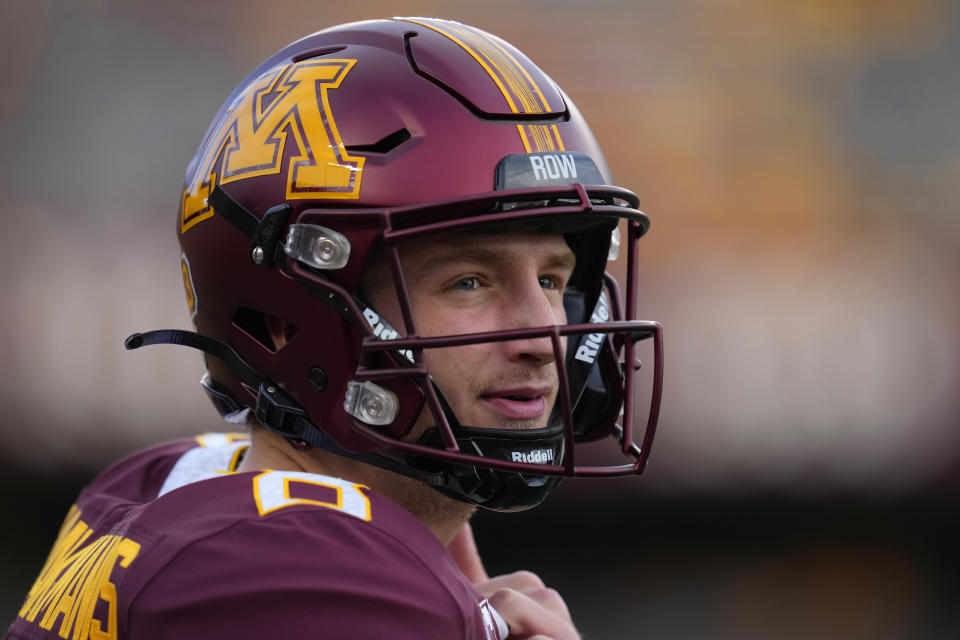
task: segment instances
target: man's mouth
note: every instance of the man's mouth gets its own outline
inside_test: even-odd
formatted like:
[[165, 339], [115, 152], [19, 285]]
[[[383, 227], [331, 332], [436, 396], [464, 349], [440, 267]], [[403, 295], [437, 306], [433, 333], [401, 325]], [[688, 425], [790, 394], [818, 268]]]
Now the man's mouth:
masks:
[[497, 390], [486, 392], [479, 397], [482, 403], [499, 416], [508, 420], [534, 420], [544, 415], [547, 409], [546, 397], [549, 397], [550, 390], [545, 388], [523, 387]]

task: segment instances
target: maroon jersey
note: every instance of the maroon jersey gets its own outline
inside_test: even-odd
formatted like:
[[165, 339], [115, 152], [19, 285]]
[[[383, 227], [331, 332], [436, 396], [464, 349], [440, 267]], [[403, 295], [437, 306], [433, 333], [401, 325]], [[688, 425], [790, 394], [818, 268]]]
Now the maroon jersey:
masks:
[[422, 523], [398, 505], [360, 485], [332, 477], [294, 471], [231, 472], [248, 442], [242, 435], [212, 434], [162, 445], [132, 455], [108, 469], [83, 490], [68, 515], [48, 559], [6, 637], [20, 639], [232, 639], [331, 638], [412, 639], [436, 638], [501, 639], [502, 620], [466, 579], [442, 545]]

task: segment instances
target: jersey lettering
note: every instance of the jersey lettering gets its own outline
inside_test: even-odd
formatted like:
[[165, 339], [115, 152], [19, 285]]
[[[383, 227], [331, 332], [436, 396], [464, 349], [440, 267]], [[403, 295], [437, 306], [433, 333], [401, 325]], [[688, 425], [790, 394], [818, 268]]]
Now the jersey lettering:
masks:
[[[325, 59], [304, 61], [279, 67], [264, 74], [231, 104], [212, 132], [210, 142], [182, 196], [180, 233], [214, 214], [206, 201], [214, 186], [257, 176], [274, 175], [286, 170], [286, 199], [358, 198], [364, 157], [349, 156], [341, 139], [329, 104], [328, 90], [337, 88], [356, 62], [348, 59]], [[284, 167], [284, 154], [289, 143], [295, 147]]]
[[[116, 586], [110, 580], [116, 565], [126, 569], [140, 552], [140, 545], [132, 540], [116, 535], [102, 536], [88, 543], [92, 531], [80, 518], [80, 511], [75, 506], [70, 511], [50, 554], [18, 615], [29, 622], [36, 622], [44, 630], [53, 630], [55, 626], [61, 638], [76, 640], [117, 640]], [[94, 617], [95, 610], [102, 599], [107, 605], [102, 614], [106, 620]]]
[[[286, 507], [301, 505], [312, 505], [339, 510], [365, 521], [372, 520], [369, 500], [360, 489], [368, 488], [363, 485], [351, 483], [341, 479], [324, 476], [321, 482], [315, 474], [287, 471], [267, 471], [255, 477], [253, 481], [254, 498], [261, 516]], [[326, 489], [332, 500], [313, 499], [304, 497], [295, 497], [291, 494], [297, 489], [308, 490], [312, 488], [322, 490]]]

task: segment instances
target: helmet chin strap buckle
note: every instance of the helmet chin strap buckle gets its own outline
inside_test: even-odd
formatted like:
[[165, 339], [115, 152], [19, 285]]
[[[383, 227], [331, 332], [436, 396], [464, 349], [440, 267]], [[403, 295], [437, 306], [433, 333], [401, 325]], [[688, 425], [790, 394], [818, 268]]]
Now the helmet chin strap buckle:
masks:
[[273, 382], [267, 380], [260, 383], [254, 412], [257, 419], [271, 431], [289, 439], [303, 442], [305, 440], [302, 425], [308, 420], [306, 411], [294, 401]]
[[234, 199], [218, 185], [213, 190], [207, 200], [208, 204], [220, 215], [232, 225], [251, 239], [250, 260], [262, 268], [268, 268], [276, 264], [278, 258], [281, 235], [292, 209], [289, 204], [285, 203], [274, 206], [267, 210], [262, 219], [259, 218]]
[[[310, 424], [305, 410], [271, 380], [263, 376], [242, 359], [230, 346], [218, 340], [189, 331], [177, 330], [158, 330], [132, 334], [125, 340], [125, 347], [130, 350], [153, 344], [178, 344], [202, 351], [217, 358], [229, 367], [246, 387], [259, 389], [254, 414], [261, 423], [270, 430], [292, 440], [305, 441]], [[207, 374], [201, 382], [203, 388], [231, 412], [242, 407], [227, 393], [218, 389]]]

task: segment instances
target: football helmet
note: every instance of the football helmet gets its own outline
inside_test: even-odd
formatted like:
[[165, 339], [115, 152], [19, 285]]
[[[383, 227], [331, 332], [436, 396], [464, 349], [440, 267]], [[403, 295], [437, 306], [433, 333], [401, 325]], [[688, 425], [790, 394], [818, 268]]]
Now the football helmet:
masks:
[[[207, 370], [202, 385], [227, 420], [240, 421], [251, 410], [262, 424], [300, 447], [313, 446], [414, 477], [452, 496], [494, 510], [517, 510], [537, 505], [561, 477], [636, 475], [645, 467], [656, 426], [662, 385], [661, 331], [657, 323], [634, 320], [637, 241], [650, 225], [634, 193], [614, 185], [600, 149], [580, 112], [554, 82], [515, 47], [484, 31], [452, 21], [424, 18], [398, 18], [340, 25], [297, 40], [268, 59], [240, 83], [218, 111], [188, 169], [177, 215], [177, 231], [182, 249], [181, 270], [196, 331], [164, 330], [131, 335], [127, 348], [159, 343], [179, 343], [205, 351]], [[528, 228], [562, 234], [577, 260], [563, 299], [568, 324], [448, 336], [419, 336], [398, 249], [405, 240], [477, 229], [501, 233]], [[527, 431], [461, 423], [434, 382], [422, 356], [428, 350], [496, 341], [550, 339], [560, 384], [548, 426]], [[404, 319], [393, 328], [363, 296], [363, 276], [375, 260], [387, 261]], [[639, 365], [635, 344], [652, 339], [654, 357], [650, 411], [638, 445], [634, 442], [634, 383]], [[606, 439], [616, 450], [617, 464], [584, 464], [576, 454], [581, 444]], [[627, 255], [626, 304], [605, 268], [620, 243], [620, 226]], [[434, 426], [414, 439], [410, 429], [424, 410], [431, 413]]]

